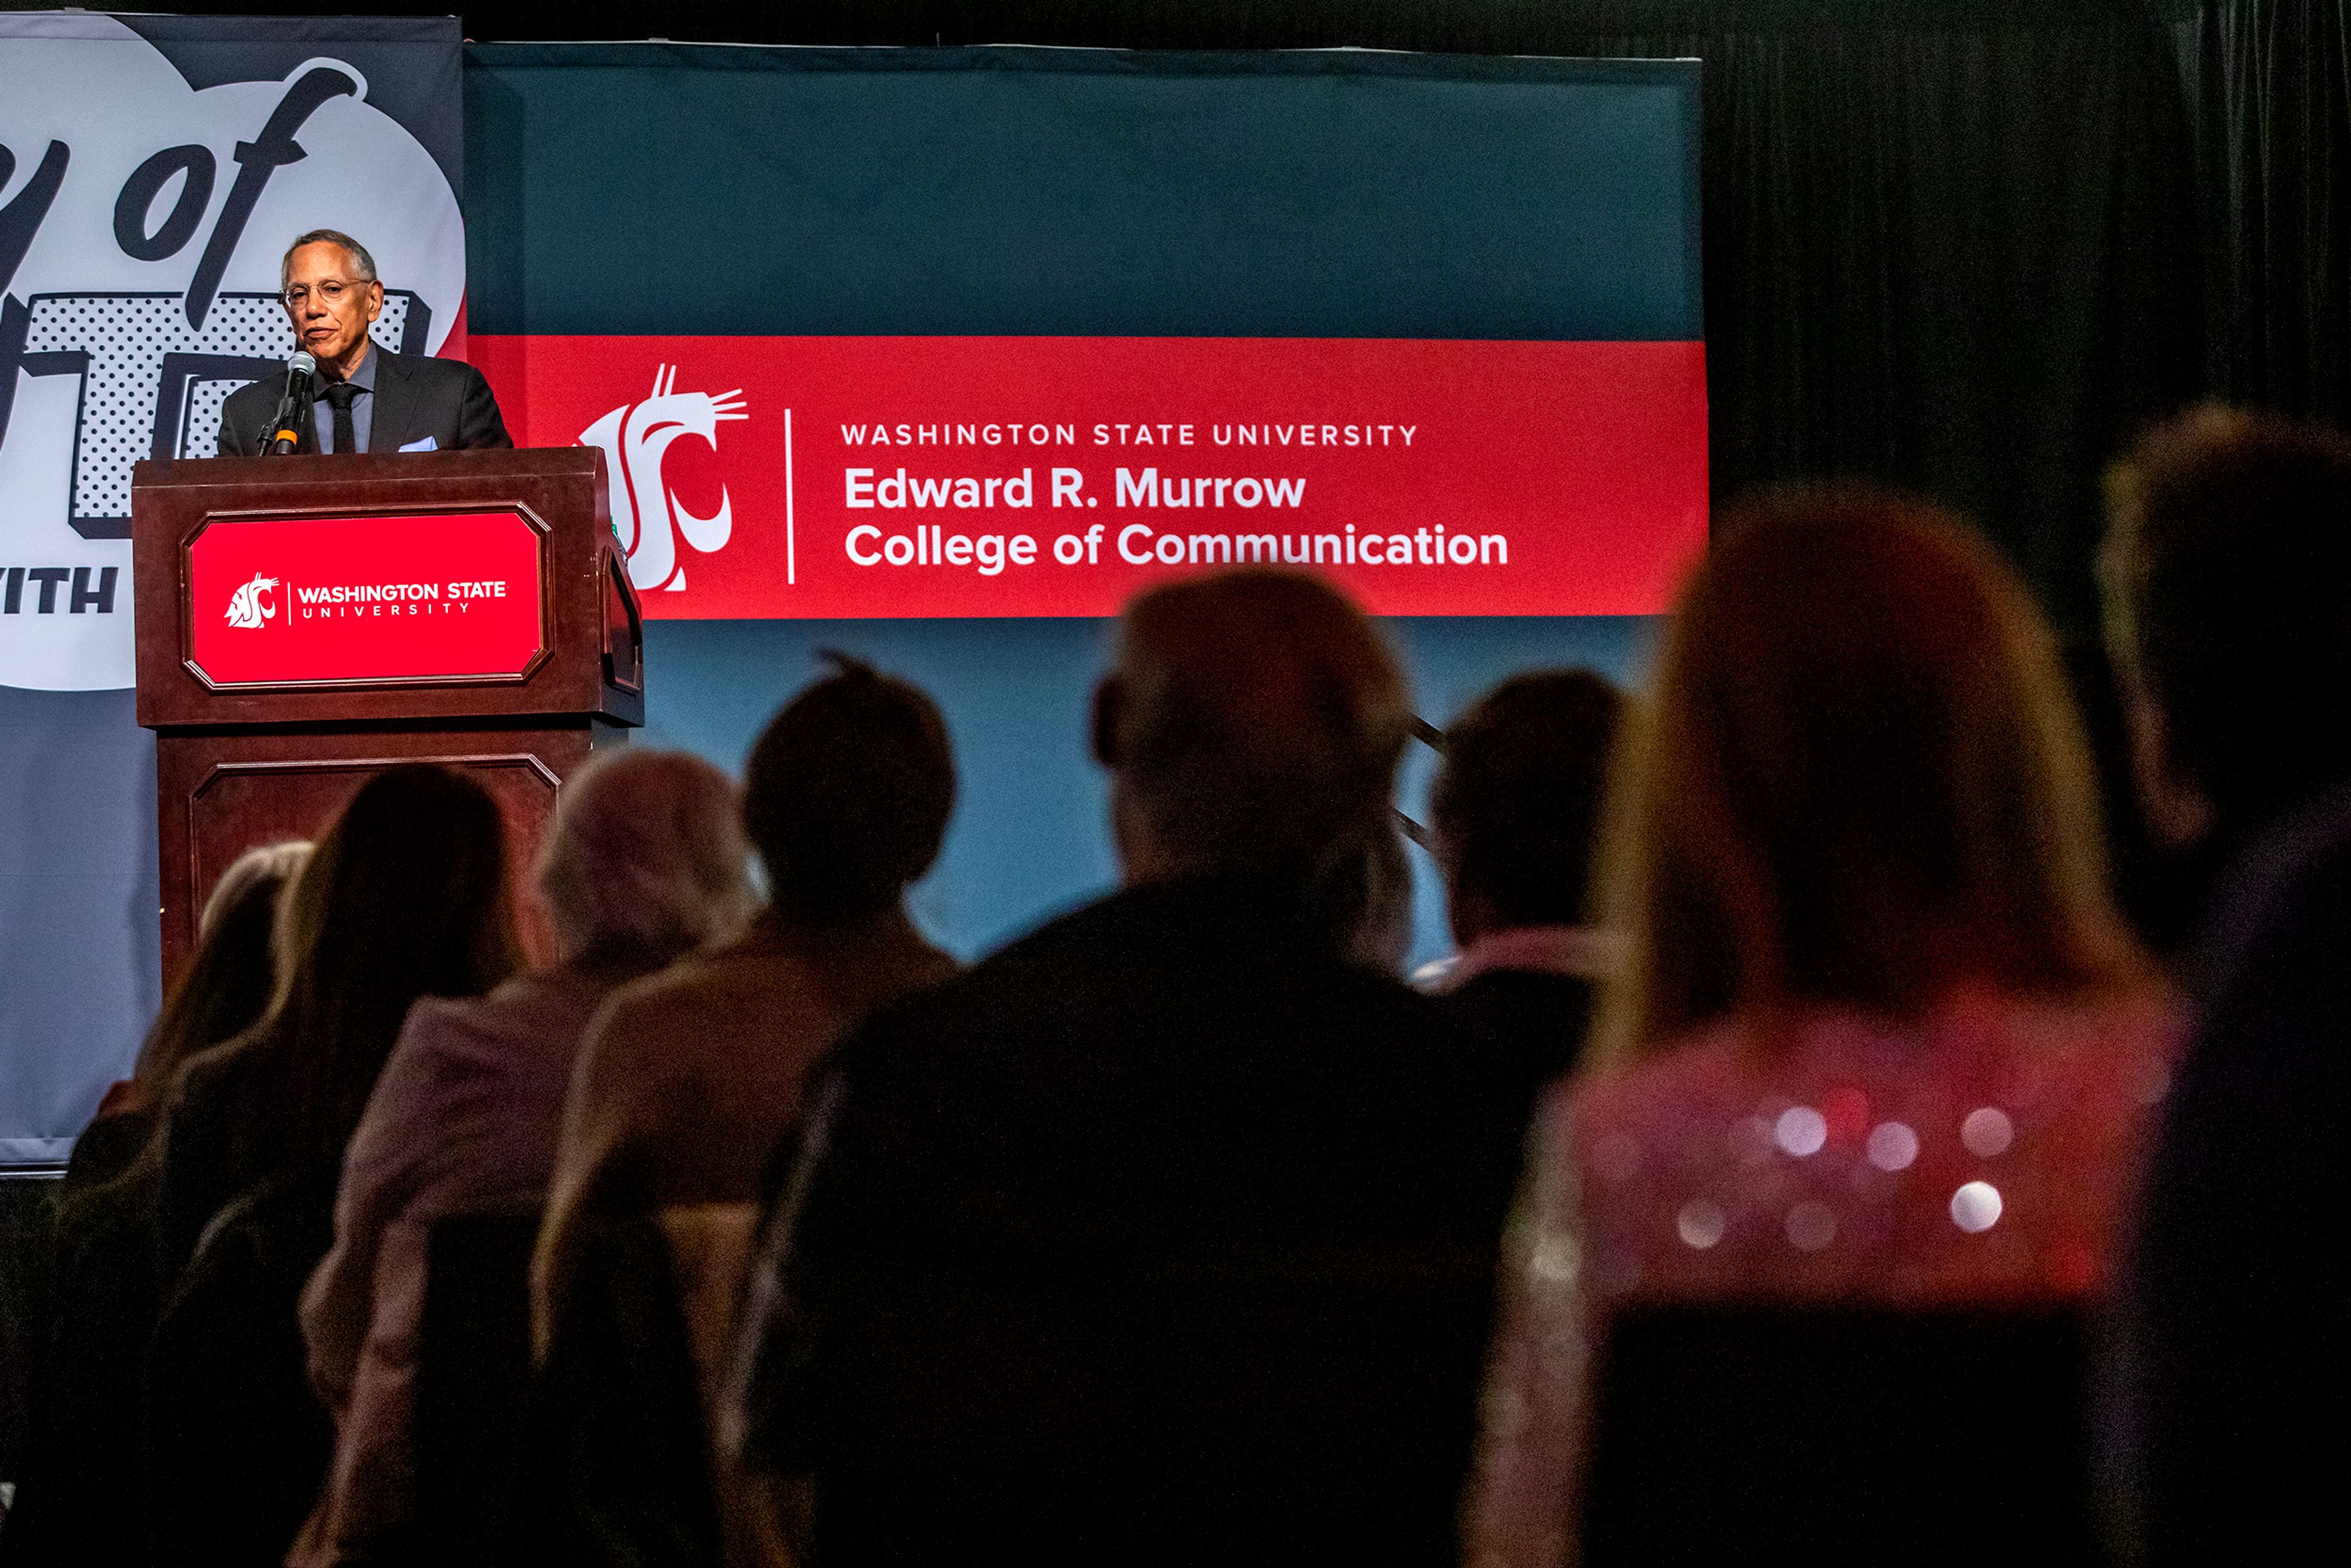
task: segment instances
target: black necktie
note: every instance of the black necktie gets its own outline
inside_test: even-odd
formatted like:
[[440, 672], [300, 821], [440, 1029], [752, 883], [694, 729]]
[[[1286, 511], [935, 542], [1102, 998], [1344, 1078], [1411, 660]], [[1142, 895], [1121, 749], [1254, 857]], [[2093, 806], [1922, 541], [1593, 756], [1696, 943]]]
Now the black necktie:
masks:
[[332, 432], [333, 452], [338, 455], [349, 455], [357, 451], [357, 440], [352, 413], [352, 402], [360, 389], [347, 382], [334, 382], [325, 385], [319, 392], [332, 407]]

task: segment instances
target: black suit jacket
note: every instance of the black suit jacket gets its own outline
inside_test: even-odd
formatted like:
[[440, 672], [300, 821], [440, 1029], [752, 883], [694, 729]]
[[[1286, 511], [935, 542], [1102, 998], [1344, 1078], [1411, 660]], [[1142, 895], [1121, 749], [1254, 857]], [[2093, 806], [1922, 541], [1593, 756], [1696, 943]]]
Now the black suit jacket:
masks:
[[1054, 923], [852, 1035], [819, 1097], [786, 1219], [770, 1228], [749, 1416], [756, 1463], [814, 1477], [817, 1562], [965, 1562], [982, 1554], [1037, 1562], [1450, 1562], [1525, 1092], [1481, 1040], [1395, 980], [1330, 958], [1302, 938], [1297, 902], [1259, 884], [1206, 882], [1129, 890]]
[[[368, 452], [389, 454], [428, 436], [439, 450], [511, 447], [513, 444], [486, 381], [476, 368], [457, 361], [391, 352], [378, 346], [371, 351], [379, 357]], [[284, 389], [282, 379], [273, 375], [232, 392], [224, 404], [218, 447], [219, 455], [254, 455]], [[298, 453], [317, 453], [313, 409], [305, 409], [300, 415]]]
[[1575, 1071], [1589, 1032], [1594, 993], [1593, 982], [1581, 977], [1532, 970], [1493, 969], [1479, 973], [1450, 991], [1431, 998], [1454, 1020], [1485, 1036], [1513, 1092], [1520, 1127], [1530, 1125], [1545, 1088]]
[[2154, 1564], [2292, 1561], [2326, 1554], [2322, 1542], [2344, 1538], [2335, 1497], [2346, 1462], [2351, 1369], [2342, 1316], [2351, 1278], [2338, 1238], [2351, 1185], [2351, 802], [2347, 786], [2252, 851], [2217, 912], [2205, 944], [2196, 1030], [2168, 1093], [2121, 1314], [2115, 1383], [2123, 1399], [2111, 1427], [2141, 1536], [2137, 1560]]
[[1517, 1063], [1531, 1103], [1535, 1094], [1546, 1084], [1573, 1071], [1582, 1053], [1589, 1030], [1594, 990], [1590, 979], [1542, 971], [1499, 968], [1484, 971], [1436, 998], [1440, 1008], [1465, 1024], [1486, 1034]]

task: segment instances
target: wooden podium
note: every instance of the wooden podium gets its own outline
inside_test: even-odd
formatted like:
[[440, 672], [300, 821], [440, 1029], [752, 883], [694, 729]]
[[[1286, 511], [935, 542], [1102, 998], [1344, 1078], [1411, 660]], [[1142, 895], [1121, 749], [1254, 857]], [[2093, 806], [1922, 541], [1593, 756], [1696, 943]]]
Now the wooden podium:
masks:
[[[132, 486], [138, 723], [156, 731], [162, 973], [168, 988], [192, 954], [201, 905], [219, 874], [246, 848], [281, 839], [316, 837], [368, 775], [398, 761], [435, 761], [470, 773], [499, 800], [508, 823], [517, 889], [552, 809], [557, 782], [644, 719], [640, 609], [611, 525], [602, 454], [575, 448], [316, 457], [141, 461]], [[526, 938], [545, 956], [546, 932], [527, 919]]]

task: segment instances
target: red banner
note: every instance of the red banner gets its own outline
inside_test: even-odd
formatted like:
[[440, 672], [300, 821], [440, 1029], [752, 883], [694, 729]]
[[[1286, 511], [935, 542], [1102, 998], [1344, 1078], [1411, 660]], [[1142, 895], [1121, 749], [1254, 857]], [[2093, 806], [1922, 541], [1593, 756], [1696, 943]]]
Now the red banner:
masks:
[[1702, 343], [1250, 339], [475, 337], [469, 343], [521, 445], [599, 444], [610, 459], [613, 518], [650, 616], [705, 618], [1087, 616], [1110, 614], [1145, 582], [1232, 563], [1273, 559], [1327, 571], [1377, 612], [1395, 614], [1645, 614], [1661, 612], [1707, 539], [1707, 419]]
[[355, 517], [308, 517], [213, 521], [188, 545], [189, 660], [215, 686], [346, 684], [392, 680], [517, 678], [526, 674], [545, 647], [539, 529], [515, 512]]

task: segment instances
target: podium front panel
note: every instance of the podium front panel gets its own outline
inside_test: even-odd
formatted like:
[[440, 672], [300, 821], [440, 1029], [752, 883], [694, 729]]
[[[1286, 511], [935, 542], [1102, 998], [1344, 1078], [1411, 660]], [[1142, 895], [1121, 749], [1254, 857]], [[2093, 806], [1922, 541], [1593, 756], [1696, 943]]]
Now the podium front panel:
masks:
[[[641, 612], [611, 525], [603, 454], [573, 448], [141, 462], [134, 471], [132, 505], [140, 723], [157, 731], [162, 967], [168, 987], [193, 952], [200, 905], [223, 872], [245, 850], [277, 841], [316, 838], [372, 773], [401, 762], [434, 762], [475, 777], [502, 807], [517, 893], [551, 815], [558, 783], [643, 718]], [[525, 897], [525, 941], [537, 960], [552, 957], [551, 934]]]
[[[193, 946], [202, 904], [226, 868], [247, 849], [282, 841], [316, 839], [367, 779], [384, 768], [408, 762], [438, 763], [475, 779], [498, 801], [507, 832], [511, 885], [521, 894], [551, 814], [559, 784], [599, 750], [622, 743], [626, 731], [603, 722], [584, 720], [571, 727], [520, 729], [394, 729], [337, 736], [300, 731], [162, 732], [157, 747], [162, 970], [167, 986], [179, 974]], [[533, 959], [552, 958], [552, 938], [532, 900], [517, 898]]]

